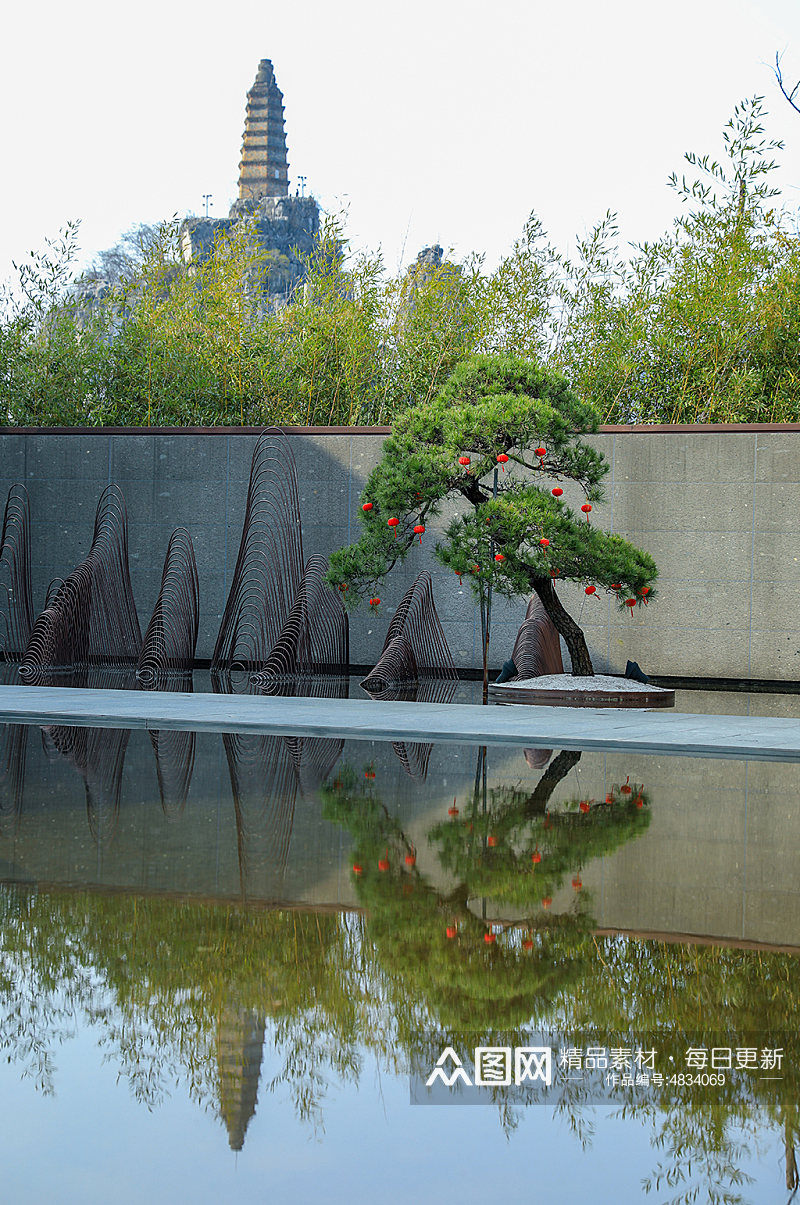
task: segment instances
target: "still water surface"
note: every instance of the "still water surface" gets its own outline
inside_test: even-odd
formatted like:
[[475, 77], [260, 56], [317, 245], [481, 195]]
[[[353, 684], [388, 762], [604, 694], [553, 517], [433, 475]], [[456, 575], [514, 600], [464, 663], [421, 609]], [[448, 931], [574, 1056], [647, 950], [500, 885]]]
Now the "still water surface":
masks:
[[[499, 1190], [538, 1201], [789, 1200], [800, 1133], [800, 1020], [797, 766], [777, 763], [567, 752], [299, 739], [5, 726], [0, 733], [0, 1087], [5, 1199], [22, 1202], [375, 1200], [482, 1201]], [[448, 1046], [471, 1073], [475, 1047], [513, 1049], [538, 1044], [544, 1031], [573, 1066], [572, 1089], [548, 1104], [526, 1105], [503, 1086], [481, 1107], [411, 1105], [410, 1074], [423, 1084]], [[578, 1083], [590, 1047], [612, 1061], [652, 1050], [664, 1080], [632, 1085], [600, 1100]], [[683, 695], [677, 709], [797, 715], [797, 696]], [[732, 1066], [720, 1085], [716, 1069], [728, 1050]]]

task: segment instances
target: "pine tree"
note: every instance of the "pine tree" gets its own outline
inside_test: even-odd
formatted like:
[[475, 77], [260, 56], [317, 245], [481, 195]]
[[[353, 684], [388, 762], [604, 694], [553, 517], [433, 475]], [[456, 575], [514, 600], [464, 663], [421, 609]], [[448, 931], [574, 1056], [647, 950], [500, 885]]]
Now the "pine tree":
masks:
[[[590, 595], [604, 588], [616, 598], [622, 611], [652, 601], [657, 570], [652, 558], [619, 536], [605, 534], [590, 522], [592, 504], [603, 500], [602, 480], [610, 468], [604, 457], [580, 437], [598, 430], [599, 415], [592, 406], [577, 399], [563, 378], [523, 358], [478, 355], [461, 362], [432, 401], [415, 404], [399, 417], [362, 494], [362, 535], [357, 542], [332, 554], [328, 582], [342, 592], [348, 609], [377, 591], [380, 580], [412, 550], [427, 521], [438, 513], [445, 498], [462, 498], [466, 506], [447, 528], [447, 540], [434, 550], [442, 563], [469, 580], [478, 598], [488, 585], [508, 598], [527, 598], [534, 590], [569, 648], [574, 676], [595, 673], [582, 630], [558, 599], [556, 581], [578, 581]], [[564, 501], [562, 482], [576, 482], [586, 499], [577, 515]], [[492, 472], [501, 465], [495, 493]]]

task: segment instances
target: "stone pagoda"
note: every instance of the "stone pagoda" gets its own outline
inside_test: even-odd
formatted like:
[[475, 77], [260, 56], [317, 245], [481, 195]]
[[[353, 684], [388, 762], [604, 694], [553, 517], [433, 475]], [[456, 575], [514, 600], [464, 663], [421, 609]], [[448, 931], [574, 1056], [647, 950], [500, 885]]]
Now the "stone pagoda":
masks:
[[239, 200], [246, 202], [259, 201], [265, 197], [286, 197], [288, 193], [288, 169], [282, 93], [276, 83], [272, 63], [267, 59], [261, 59], [255, 81], [247, 96], [245, 123], [239, 179]]
[[245, 122], [239, 175], [238, 198], [232, 205], [227, 219], [189, 218], [181, 225], [182, 252], [187, 262], [203, 261], [211, 252], [215, 239], [224, 235], [236, 222], [244, 219], [252, 222], [253, 235], [265, 253], [267, 266], [266, 301], [272, 307], [279, 307], [288, 301], [305, 276], [304, 262], [314, 251], [320, 226], [319, 208], [314, 197], [289, 196], [288, 165], [282, 94], [277, 85], [271, 60], [261, 59], [255, 80], [247, 95]]

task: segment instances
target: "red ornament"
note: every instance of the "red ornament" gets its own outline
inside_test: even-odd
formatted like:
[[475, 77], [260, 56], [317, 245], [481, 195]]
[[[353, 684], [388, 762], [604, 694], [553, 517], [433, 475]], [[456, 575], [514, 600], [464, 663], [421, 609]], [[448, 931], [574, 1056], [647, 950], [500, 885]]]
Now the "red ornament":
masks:
[[614, 800], [613, 794], [607, 794], [605, 798], [606, 805], [607, 804], [611, 804], [615, 801]]
[[532, 949], [534, 944], [532, 938], [526, 938], [523, 942], [523, 948], [527, 950]]
[[487, 944], [491, 944], [496, 942], [496, 936], [493, 932], [488, 932], [484, 934], [484, 940]]
[[650, 587], [642, 587], [641, 591], [639, 592], [643, 595], [647, 595], [650, 591]]
[[411, 852], [405, 856], [405, 861], [406, 865], [410, 866], [414, 866], [416, 861], [415, 853]]
[[446, 929], [446, 937], [451, 940], [457, 936], [457, 928], [454, 926], [448, 926]]
[[540, 546], [546, 550], [550, 545], [549, 539], [543, 537], [539, 541]]
[[373, 502], [367, 502], [362, 505], [362, 511], [368, 512], [373, 509]]
[[590, 595], [590, 596], [596, 594], [596, 588], [593, 584], [585, 588], [585, 594]]
[[625, 600], [625, 605], [631, 608], [635, 607], [637, 602], [636, 598], [630, 598]]
[[419, 536], [419, 542], [421, 546], [421, 536], [425, 531], [425, 525], [421, 524], [418, 524], [413, 527], [413, 532]]
[[490, 847], [495, 847], [497, 844], [497, 836], [491, 835], [487, 837], [487, 842]]
[[378, 865], [379, 871], [384, 872], [388, 870], [390, 865], [388, 859], [388, 849], [384, 858], [379, 860]]
[[504, 453], [497, 454], [497, 460], [503, 467], [503, 473], [505, 470], [505, 463], [507, 463], [509, 459], [508, 455]]
[[456, 800], [454, 797], [454, 802], [452, 806], [448, 810], [448, 815], [452, 817], [458, 816], [459, 810], [456, 805]]
[[455, 571], [454, 571], [459, 580], [459, 584], [463, 583], [462, 582], [462, 575], [463, 571], [459, 571], [457, 570]]
[[534, 454], [542, 460], [546, 455], [546, 449], [543, 445], [534, 449]]
[[644, 807], [644, 801], [641, 795], [638, 795], [635, 800], [635, 806], [640, 809]]
[[502, 562], [505, 558], [503, 554], [501, 553], [496, 553], [494, 559], [498, 562]]
[[591, 512], [592, 508], [591, 504], [585, 503], [580, 507], [581, 511], [585, 514], [587, 518], [587, 522], [589, 521], [588, 518], [590, 512]]
[[345, 593], [347, 593], [346, 592], [348, 588], [348, 584], [346, 583], [340, 583], [339, 588], [340, 592]]
[[374, 597], [369, 600], [369, 605], [374, 609], [378, 607], [381, 601], [379, 597]]
[[365, 778], [369, 780], [375, 779], [375, 771], [371, 769], [367, 769], [364, 773]]
[[480, 566], [476, 564], [472, 566], [471, 572], [477, 575], [480, 571]]
[[554, 487], [551, 491], [552, 495], [557, 498], [563, 496], [563, 489], [560, 487]]
[[537, 849], [532, 855], [532, 863], [536, 864], [540, 863], [542, 857], [540, 852]]
[[579, 876], [572, 879], [572, 887], [576, 890], [580, 890], [582, 887], [582, 882]]
[[580, 801], [579, 807], [581, 812], [585, 814], [590, 811], [590, 803], [587, 801]]
[[544, 897], [541, 902], [544, 909], [549, 909], [552, 903], [552, 897]]
[[469, 457], [465, 456], [459, 457], [458, 463], [463, 467], [469, 466], [471, 462]]
[[353, 872], [356, 876], [360, 876], [362, 873], [362, 865], [355, 863], [352, 868]]
[[610, 588], [614, 590], [620, 590], [622, 589], [622, 585], [618, 583], [616, 584], [612, 584]]
[[622, 794], [631, 794], [633, 788], [629, 784], [629, 775], [626, 779], [626, 783], [621, 786], [620, 790]]
[[394, 534], [395, 540], [397, 537], [397, 533], [396, 529], [399, 523], [399, 519], [395, 517], [391, 517], [387, 521], [388, 526], [395, 529]]

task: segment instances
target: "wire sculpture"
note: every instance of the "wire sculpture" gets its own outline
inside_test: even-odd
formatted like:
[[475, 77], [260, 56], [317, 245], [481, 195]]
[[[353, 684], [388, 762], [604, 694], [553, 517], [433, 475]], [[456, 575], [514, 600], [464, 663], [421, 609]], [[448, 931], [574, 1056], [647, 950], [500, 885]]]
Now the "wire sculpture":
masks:
[[288, 442], [277, 429], [269, 428], [260, 435], [253, 452], [240, 548], [211, 663], [213, 669], [239, 664], [255, 670], [266, 662], [280, 635], [298, 592], [302, 576], [303, 554], [296, 467]]
[[347, 619], [341, 602], [326, 582], [327, 560], [321, 556], [312, 556], [307, 563], [294, 602], [277, 639], [264, 665], [251, 679], [255, 685], [265, 687], [274, 679], [321, 674], [340, 675], [349, 663], [349, 631]]
[[27, 681], [39, 680], [47, 672], [70, 672], [89, 665], [111, 666], [137, 662], [142, 641], [131, 585], [128, 558], [127, 514], [123, 494], [116, 485], [110, 485], [103, 492], [98, 503], [91, 548], [86, 558], [65, 580], [52, 582], [45, 608], [35, 621], [19, 667], [19, 673]]
[[517, 672], [506, 681], [513, 681], [544, 675], [564, 673], [559, 633], [546, 613], [538, 596], [534, 595], [529, 602], [524, 620], [516, 638], [511, 657]]
[[[390, 623], [380, 659], [374, 669], [361, 683], [362, 688], [375, 700], [450, 703], [457, 688], [458, 676], [435, 607], [430, 573], [422, 571], [401, 601]], [[433, 743], [392, 742], [392, 747], [407, 774], [415, 781], [425, 781]]]
[[158, 597], [142, 643], [137, 666], [136, 677], [143, 686], [166, 690], [171, 675], [186, 675], [192, 672], [199, 627], [199, 588], [196, 561], [191, 537], [186, 529], [178, 528], [172, 534], [167, 549]]
[[252, 684], [265, 693], [284, 693], [274, 687], [275, 681], [300, 675], [341, 674], [347, 671], [349, 656], [348, 621], [341, 601], [323, 579], [328, 566], [324, 557], [313, 556], [304, 564], [296, 466], [289, 443], [277, 429], [269, 428], [260, 435], [253, 453], [241, 541], [233, 578], [211, 662], [212, 671], [225, 674], [240, 667], [254, 675]]
[[22, 484], [13, 484], [8, 491], [0, 540], [0, 648], [5, 661], [19, 661], [29, 639], [33, 623], [31, 572], [30, 505], [27, 491]]
[[458, 677], [435, 606], [430, 572], [424, 571], [418, 575], [398, 606], [390, 624], [379, 661], [368, 676], [361, 682], [361, 686], [374, 697], [384, 698], [383, 692], [395, 684], [429, 678], [456, 682]]

